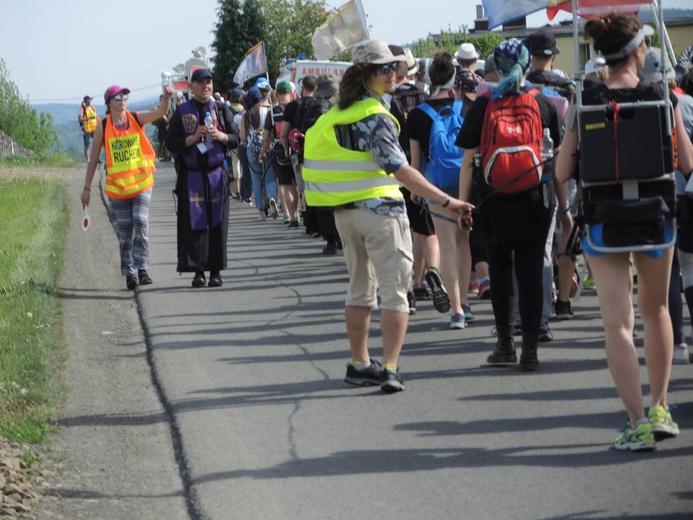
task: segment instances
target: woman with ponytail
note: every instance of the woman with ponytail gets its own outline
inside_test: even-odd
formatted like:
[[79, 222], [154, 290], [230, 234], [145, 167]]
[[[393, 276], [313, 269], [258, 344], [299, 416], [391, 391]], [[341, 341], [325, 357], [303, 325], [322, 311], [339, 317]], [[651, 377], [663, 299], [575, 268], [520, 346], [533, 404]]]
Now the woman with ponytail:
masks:
[[[628, 252], [606, 254], [594, 251], [584, 239], [583, 247], [596, 283], [605, 333], [606, 358], [614, 383], [628, 414], [627, 426], [614, 444], [615, 449], [635, 451], [656, 449], [655, 440], [678, 435], [679, 430], [669, 411], [667, 397], [673, 353], [673, 330], [667, 307], [669, 280], [673, 251], [673, 247], [652, 251], [631, 253], [638, 273], [638, 307], [644, 327], [644, 351], [651, 395], [650, 411], [645, 415], [638, 356], [633, 342], [634, 312], [632, 300], [631, 271]], [[591, 40], [595, 50], [602, 54], [609, 69], [609, 76], [604, 83], [583, 91], [582, 100], [584, 105], [598, 105], [663, 100], [663, 94], [660, 85], [642, 83], [638, 72], [643, 68], [648, 48], [641, 23], [635, 15], [611, 12], [588, 21], [584, 29], [585, 37]], [[574, 107], [570, 107], [566, 120], [566, 133], [557, 162], [557, 178], [564, 184], [577, 173], [578, 134]], [[678, 131], [679, 170], [689, 172], [693, 169], [693, 150], [685, 131]], [[676, 99], [672, 96], [675, 129], [685, 128]], [[594, 242], [600, 240], [601, 226], [597, 224], [589, 227]], [[669, 217], [664, 225], [671, 228]], [[568, 200], [559, 198], [559, 204]]]
[[[512, 335], [514, 302], [515, 298], [512, 273], [514, 268], [517, 280], [522, 336], [522, 351], [519, 367], [524, 371], [535, 371], [539, 364], [537, 350], [543, 303], [542, 277], [544, 250], [550, 223], [554, 213], [555, 199], [552, 183], [548, 182], [509, 193], [496, 193], [480, 176], [474, 179], [486, 194], [475, 212], [480, 220], [487, 251], [491, 284], [491, 298], [497, 333], [496, 349], [487, 357], [487, 363], [503, 365], [517, 363], [517, 357]], [[485, 119], [494, 112], [496, 101], [505, 100], [512, 104], [515, 96], [520, 103], [522, 93], [531, 92], [523, 85], [532, 59], [529, 50], [518, 40], [512, 39], [501, 44], [494, 50], [494, 63], [502, 81], [488, 93], [477, 97], [466, 117], [456, 142], [464, 151], [461, 173], [459, 196], [467, 199], [472, 188], [474, 157], [480, 153], [485, 136], [483, 129]], [[533, 90], [529, 100], [535, 99], [542, 129], [548, 128], [556, 147], [560, 141], [558, 117], [553, 103]], [[562, 213], [561, 220], [570, 220], [570, 213]]]

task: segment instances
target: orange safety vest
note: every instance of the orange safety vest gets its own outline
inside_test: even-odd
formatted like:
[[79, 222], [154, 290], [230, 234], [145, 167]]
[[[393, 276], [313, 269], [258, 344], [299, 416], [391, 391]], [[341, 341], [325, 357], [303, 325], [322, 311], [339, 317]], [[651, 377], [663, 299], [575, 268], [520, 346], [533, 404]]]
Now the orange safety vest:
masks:
[[83, 113], [82, 117], [87, 119], [83, 123], [84, 132], [88, 134], [94, 133], [98, 120], [95, 108], [91, 105], [87, 106], [83, 104], [82, 107]]
[[128, 129], [123, 131], [117, 130], [113, 124], [111, 113], [107, 117], [104, 138], [104, 146], [106, 154], [106, 164], [107, 172], [105, 193], [108, 197], [116, 199], [129, 199], [148, 189], [152, 188], [154, 184], [153, 173], [156, 169], [154, 165], [155, 153], [145, 134], [144, 127], [140, 126], [130, 111], [125, 111], [129, 124]]

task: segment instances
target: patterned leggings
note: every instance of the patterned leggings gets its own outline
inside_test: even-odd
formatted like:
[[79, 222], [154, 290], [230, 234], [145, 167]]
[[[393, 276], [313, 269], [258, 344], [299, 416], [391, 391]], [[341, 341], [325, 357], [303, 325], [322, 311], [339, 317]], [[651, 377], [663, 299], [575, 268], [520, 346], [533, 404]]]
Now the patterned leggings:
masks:
[[149, 269], [148, 240], [148, 216], [152, 190], [149, 189], [130, 199], [110, 199], [111, 206], [117, 223], [121, 262], [121, 275], [135, 275], [139, 269]]

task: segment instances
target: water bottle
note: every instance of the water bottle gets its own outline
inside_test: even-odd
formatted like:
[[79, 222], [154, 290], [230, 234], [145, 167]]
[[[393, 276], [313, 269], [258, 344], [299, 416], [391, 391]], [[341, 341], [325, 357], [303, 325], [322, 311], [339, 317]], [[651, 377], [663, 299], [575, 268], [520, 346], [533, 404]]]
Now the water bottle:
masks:
[[541, 161], [542, 159], [542, 170], [545, 176], [552, 173], [553, 169], [553, 157], [554, 143], [551, 137], [549, 128], [545, 128], [543, 131], [542, 148], [541, 154], [542, 154]]
[[[213, 120], [210, 112], [206, 112], [205, 118], [204, 120], [205, 126], [209, 129], [207, 130], [211, 130], [214, 126]], [[206, 142], [210, 142], [212, 141], [212, 137], [211, 133], [208, 133], [206, 137]]]

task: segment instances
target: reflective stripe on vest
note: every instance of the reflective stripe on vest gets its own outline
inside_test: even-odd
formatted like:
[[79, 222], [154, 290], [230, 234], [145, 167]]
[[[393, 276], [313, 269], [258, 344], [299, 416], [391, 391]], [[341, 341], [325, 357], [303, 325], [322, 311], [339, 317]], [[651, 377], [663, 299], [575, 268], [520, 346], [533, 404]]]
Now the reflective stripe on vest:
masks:
[[108, 116], [105, 128], [104, 145], [106, 153], [106, 168], [107, 172], [106, 183], [104, 190], [108, 197], [119, 199], [129, 199], [152, 187], [154, 183], [153, 174], [155, 153], [144, 132], [144, 128], [139, 126], [133, 115], [127, 110], [126, 115], [129, 122], [128, 130], [118, 131], [112, 123], [112, 115]]
[[92, 105], [83, 107], [83, 117], [88, 118], [83, 123], [84, 132], [88, 134], [90, 133], [94, 133], [97, 125], [98, 121], [95, 108]]
[[358, 201], [381, 197], [398, 198], [402, 197], [397, 180], [392, 175], [388, 175], [373, 159], [371, 153], [346, 149], [339, 145], [334, 130], [336, 126], [349, 125], [375, 114], [385, 114], [392, 117], [377, 100], [370, 98], [355, 103], [344, 111], [335, 106], [322, 116], [317, 121], [306, 133], [303, 176], [305, 184], [306, 201], [312, 206], [337, 206]]

